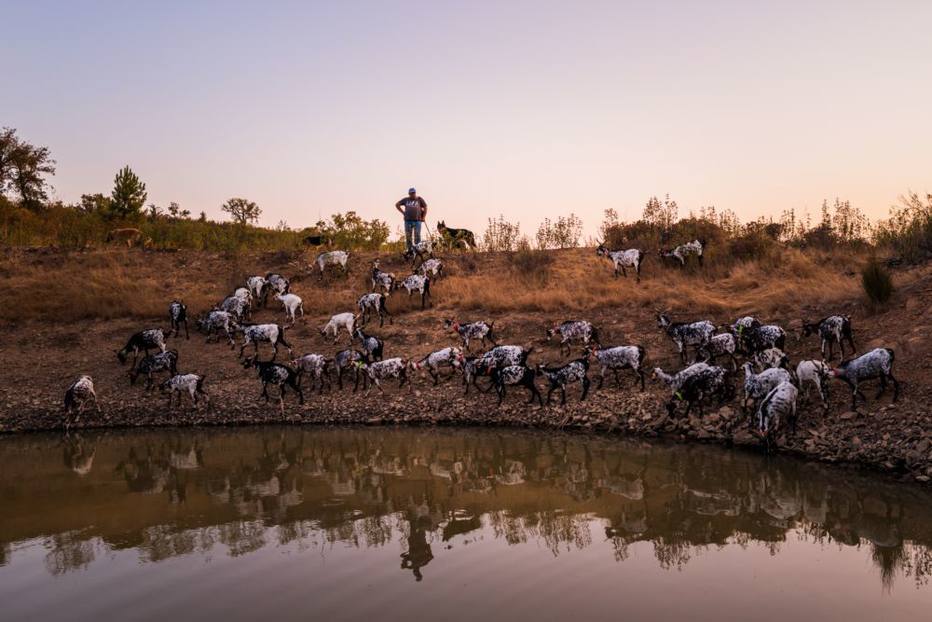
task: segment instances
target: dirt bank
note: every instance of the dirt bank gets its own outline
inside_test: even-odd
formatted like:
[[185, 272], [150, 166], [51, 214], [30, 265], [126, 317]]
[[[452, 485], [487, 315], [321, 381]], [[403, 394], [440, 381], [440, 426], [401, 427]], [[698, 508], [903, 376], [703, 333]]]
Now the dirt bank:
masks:
[[[275, 405], [258, 401], [260, 386], [252, 370], [244, 370], [226, 344], [206, 344], [202, 335], [192, 332], [190, 341], [172, 338], [168, 346], [180, 350], [180, 370], [206, 374], [212, 408], [197, 413], [189, 408], [168, 413], [166, 397], [129, 384], [126, 367], [121, 367], [113, 354], [132, 332], [144, 327], [167, 324], [162, 317], [141, 318], [127, 317], [62, 322], [30, 320], [0, 326], [0, 360], [5, 361], [0, 379], [0, 430], [7, 432], [54, 429], [62, 427], [61, 399], [64, 389], [79, 372], [94, 376], [103, 413], [84, 415], [75, 427], [250, 424], [279, 422], [395, 424], [565, 426], [606, 432], [678, 438], [743, 445], [754, 444], [736, 402], [723, 408], [708, 408], [705, 417], [670, 420], [665, 414], [666, 388], [649, 381], [646, 392], [637, 391], [632, 374], [623, 374], [620, 388], [610, 379], [581, 404], [577, 386], [570, 389], [568, 406], [524, 407], [524, 390], [511, 390], [503, 407], [497, 407], [494, 393], [464, 396], [459, 377], [432, 387], [429, 377], [416, 377], [411, 388], [400, 390], [390, 381], [384, 395], [334, 391], [321, 395], [307, 391], [308, 402], [300, 407], [293, 396], [287, 397], [284, 417]], [[748, 306], [746, 291], [729, 304], [728, 289], [736, 285], [727, 279], [695, 280], [707, 297], [717, 296], [714, 308], [678, 313], [683, 318], [707, 317], [720, 324], [748, 312], [793, 329], [802, 317], [814, 318], [838, 311], [852, 315], [859, 352], [881, 345], [897, 350], [896, 372], [904, 387], [901, 401], [891, 405], [889, 395], [850, 411], [850, 395], [840, 382], [833, 385], [830, 415], [823, 416], [820, 409], [803, 403], [797, 433], [780, 437], [781, 450], [824, 461], [849, 462], [901, 473], [925, 482], [932, 478], [932, 395], [930, 347], [932, 343], [932, 269], [920, 268], [897, 274], [898, 292], [887, 310], [872, 315], [855, 296], [808, 306], [788, 288], [786, 296], [763, 307]], [[435, 288], [436, 308], [423, 311], [402, 296], [393, 295], [389, 305], [396, 314], [394, 324], [371, 330], [386, 340], [386, 356], [420, 357], [436, 348], [456, 343], [442, 328], [442, 318], [454, 314], [464, 319], [494, 319], [501, 342], [533, 347], [532, 362], [561, 360], [557, 345], [542, 343], [544, 326], [553, 321], [582, 316], [601, 326], [605, 343], [641, 343], [648, 351], [649, 367], [679, 368], [672, 344], [656, 329], [652, 310], [665, 302], [626, 297], [637, 287], [632, 281], [604, 279], [611, 271], [604, 264], [600, 287], [614, 287], [613, 301], [581, 311], [505, 311], [494, 313], [457, 309], [455, 288], [448, 284]], [[333, 298], [333, 312], [348, 310], [349, 292], [361, 290], [364, 268], [357, 267], [349, 279], [318, 283], [309, 277], [296, 282], [294, 289], [317, 309]], [[319, 352], [330, 355], [347, 344], [345, 336], [337, 347], [317, 334], [327, 315], [314, 312], [287, 333], [296, 353]], [[199, 278], [209, 280], [209, 290], [223, 290], [229, 277], [219, 258], [200, 258]], [[159, 265], [160, 257], [138, 263], [141, 278], [156, 280], [163, 269], [167, 304], [172, 283], [182, 277]], [[800, 342], [791, 336], [787, 349], [793, 361], [817, 356], [819, 346], [814, 338]], [[278, 308], [259, 311], [256, 320], [282, 321]], [[770, 283], [753, 283], [766, 298]], [[51, 269], [69, 259], [46, 260]]]

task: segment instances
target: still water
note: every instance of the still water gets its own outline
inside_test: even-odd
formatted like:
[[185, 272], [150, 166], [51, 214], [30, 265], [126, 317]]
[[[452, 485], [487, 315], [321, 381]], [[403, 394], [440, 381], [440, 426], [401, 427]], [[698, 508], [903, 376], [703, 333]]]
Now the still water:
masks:
[[0, 437], [0, 620], [420, 620], [575, 619], [694, 620], [928, 620], [932, 614], [932, 494], [923, 489], [843, 469], [710, 447], [659, 444], [548, 433], [482, 430], [269, 427], [213, 430], [176, 430]]

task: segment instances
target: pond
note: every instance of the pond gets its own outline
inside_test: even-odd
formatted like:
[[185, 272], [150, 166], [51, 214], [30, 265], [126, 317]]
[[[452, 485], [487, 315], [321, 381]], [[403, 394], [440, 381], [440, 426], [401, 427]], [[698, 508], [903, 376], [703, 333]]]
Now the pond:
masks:
[[479, 429], [260, 427], [216, 429], [180, 429], [0, 437], [0, 620], [132, 620], [449, 619], [638, 619], [648, 620], [927, 619], [932, 603], [932, 494], [925, 489], [850, 470], [705, 446], [640, 442], [616, 438], [524, 431]]

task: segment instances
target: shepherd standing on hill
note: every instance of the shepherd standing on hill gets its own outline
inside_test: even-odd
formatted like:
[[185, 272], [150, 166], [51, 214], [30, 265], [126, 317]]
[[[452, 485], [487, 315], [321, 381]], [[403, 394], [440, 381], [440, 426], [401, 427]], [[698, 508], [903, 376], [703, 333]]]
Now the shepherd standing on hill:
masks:
[[427, 203], [423, 198], [417, 195], [416, 189], [412, 187], [408, 192], [408, 196], [401, 199], [395, 205], [396, 209], [403, 214], [406, 245], [406, 250], [411, 251], [414, 245], [421, 243], [420, 232], [421, 225], [425, 220], [427, 212]]

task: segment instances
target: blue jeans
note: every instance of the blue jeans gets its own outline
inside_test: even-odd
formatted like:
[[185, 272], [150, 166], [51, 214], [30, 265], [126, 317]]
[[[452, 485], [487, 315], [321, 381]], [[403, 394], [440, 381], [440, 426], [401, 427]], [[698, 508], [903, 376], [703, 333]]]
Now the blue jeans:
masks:
[[411, 250], [415, 244], [419, 244], [421, 240], [420, 235], [421, 221], [413, 221], [405, 220], [404, 225], [406, 244], [406, 249]]

